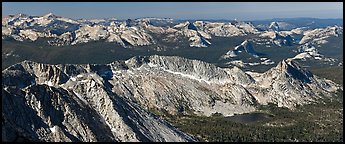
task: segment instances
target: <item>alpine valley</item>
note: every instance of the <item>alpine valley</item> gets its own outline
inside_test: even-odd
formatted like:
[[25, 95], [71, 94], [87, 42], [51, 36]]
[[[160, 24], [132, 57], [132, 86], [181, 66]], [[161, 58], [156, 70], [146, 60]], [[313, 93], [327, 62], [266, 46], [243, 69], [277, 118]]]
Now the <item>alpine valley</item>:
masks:
[[3, 16], [2, 21], [2, 141], [90, 142], [135, 141], [173, 142], [188, 141], [343, 141], [343, 26], [342, 19], [293, 18], [249, 21], [225, 20], [176, 20], [168, 18], [146, 18], [122, 20], [114, 19], [70, 19], [50, 13], [42, 16], [34, 16], [22, 14]]

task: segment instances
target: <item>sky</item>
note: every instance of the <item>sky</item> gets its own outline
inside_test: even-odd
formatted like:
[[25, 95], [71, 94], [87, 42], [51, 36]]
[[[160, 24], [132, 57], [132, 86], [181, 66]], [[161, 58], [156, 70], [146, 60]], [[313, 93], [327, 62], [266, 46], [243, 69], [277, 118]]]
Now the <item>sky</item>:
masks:
[[97, 19], [106, 18], [127, 19], [131, 19], [147, 17], [170, 18], [177, 19], [221, 19], [256, 20], [278, 18], [292, 18], [301, 17], [324, 18], [343, 18], [343, 2], [97, 2], [18, 2], [2, 2], [2, 15], [16, 14], [21, 13], [32, 15], [43, 15], [48, 13], [52, 13], [56, 15], [76, 19]]

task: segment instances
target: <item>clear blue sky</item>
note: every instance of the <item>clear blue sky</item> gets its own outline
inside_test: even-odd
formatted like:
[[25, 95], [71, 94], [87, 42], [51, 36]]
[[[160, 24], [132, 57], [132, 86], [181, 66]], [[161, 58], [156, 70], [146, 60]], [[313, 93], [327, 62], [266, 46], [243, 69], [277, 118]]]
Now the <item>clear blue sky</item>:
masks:
[[183, 2], [97, 2], [99, 3], [93, 2], [2, 2], [2, 15], [5, 15], [21, 13], [32, 15], [43, 15], [50, 12], [60, 16], [76, 19], [85, 18], [83, 19], [104, 18], [130, 19], [145, 17], [154, 17], [180, 19], [226, 19], [251, 20], [279, 18], [309, 17], [318, 18], [343, 18], [343, 2], [261, 2]]

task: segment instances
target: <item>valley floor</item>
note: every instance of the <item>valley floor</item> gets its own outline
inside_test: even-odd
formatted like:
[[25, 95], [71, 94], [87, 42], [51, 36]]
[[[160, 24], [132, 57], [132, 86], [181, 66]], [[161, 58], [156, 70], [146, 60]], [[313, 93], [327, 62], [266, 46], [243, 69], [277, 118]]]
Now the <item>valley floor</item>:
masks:
[[293, 142], [343, 142], [343, 92], [338, 92], [338, 99], [333, 101], [327, 100], [323, 103], [312, 104], [298, 107], [295, 111], [292, 111], [284, 108], [280, 108], [274, 105], [261, 106], [257, 112], [273, 115], [271, 118], [253, 123], [237, 123], [229, 120], [221, 115], [214, 115], [210, 117], [178, 115], [180, 116], [167, 116], [167, 120], [183, 131], [193, 135], [200, 141], [223, 142]]

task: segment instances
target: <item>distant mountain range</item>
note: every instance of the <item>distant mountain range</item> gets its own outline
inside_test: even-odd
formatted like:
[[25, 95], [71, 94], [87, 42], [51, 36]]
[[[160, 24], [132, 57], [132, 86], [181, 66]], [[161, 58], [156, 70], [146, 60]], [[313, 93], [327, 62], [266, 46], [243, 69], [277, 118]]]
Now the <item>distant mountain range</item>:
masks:
[[[64, 47], [68, 46], [77, 47], [88, 47], [82, 44], [88, 44], [96, 42], [105, 43], [113, 47], [120, 47], [132, 49], [140, 48], [144, 49], [148, 48], [158, 53], [166, 51], [178, 51], [182, 49], [193, 48], [204, 48], [211, 47], [224, 53], [216, 55], [213, 61], [218, 60], [224, 61], [222, 65], [233, 65], [233, 61], [237, 60], [250, 66], [261, 65], [261, 62], [268, 60], [264, 65], [276, 63], [282, 59], [273, 58], [276, 55], [260, 47], [265, 47], [273, 50], [274, 47], [289, 47], [289, 51], [286, 56], [278, 56], [282, 58], [291, 58], [301, 53], [292, 47], [299, 47], [305, 44], [314, 45], [316, 49], [322, 48], [322, 45], [328, 45], [329, 39], [336, 38], [340, 39], [343, 33], [342, 23], [337, 19], [317, 19], [307, 18], [285, 19], [277, 19], [245, 22], [241, 22], [236, 20], [226, 21], [204, 20], [206, 21], [184, 21], [165, 18], [147, 18], [120, 20], [112, 18], [110, 19], [95, 19], [89, 20], [81, 19], [77, 20], [66, 18], [50, 13], [42, 16], [33, 16], [22, 14], [4, 16], [2, 20], [2, 40], [7, 42], [16, 41], [20, 41], [16, 45], [27, 42], [34, 43], [39, 43], [39, 47]], [[230, 51], [236, 52], [233, 49], [244, 41], [250, 41], [254, 51], [261, 54], [261, 56], [266, 55], [272, 57], [261, 57], [257, 56], [253, 53], [246, 58], [250, 59], [252, 55], [256, 60], [250, 61], [240, 57], [231, 57], [228, 59], [221, 59], [221, 57]], [[15, 49], [10, 49], [5, 47], [2, 53], [4, 61], [14, 64], [12, 61], [18, 62], [29, 55], [18, 54]], [[333, 65], [340, 63], [339, 56], [332, 58], [331, 54], [313, 60], [318, 60], [330, 62]], [[302, 56], [308, 56], [304, 54], [298, 56], [301, 61], [306, 59]], [[223, 46], [226, 38], [231, 45]], [[90, 56], [89, 50], [81, 51]], [[56, 49], [50, 49], [46, 51], [61, 51]], [[222, 49], [212, 47], [219, 47], [221, 45]], [[112, 54], [116, 50], [110, 50]], [[319, 52], [322, 56], [324, 51]], [[240, 39], [236, 41], [232, 39]], [[218, 39], [225, 39], [221, 41]], [[31, 51], [29, 53], [36, 53]]]
[[[135, 46], [152, 45], [156, 42], [149, 33], [156, 33], [163, 34], [170, 40], [178, 39], [176, 37], [186, 37], [190, 43], [190, 47], [206, 47], [211, 44], [210, 40], [212, 36], [221, 37], [228, 37], [241, 36], [255, 34], [261, 34], [260, 30], [287, 31], [291, 31], [296, 28], [303, 27], [307, 27], [307, 29], [312, 29], [308, 22], [312, 20], [312, 23], [320, 24], [314, 21], [319, 19], [308, 19], [296, 24], [296, 21], [299, 21], [303, 19], [288, 19], [288, 21], [280, 22], [271, 21], [269, 26], [266, 26], [264, 21], [257, 25], [252, 25], [253, 22], [240, 22], [236, 21], [226, 22], [196, 21], [188, 21], [175, 24], [173, 19], [144, 18], [133, 20], [128, 19], [124, 21], [113, 19], [85, 20], [75, 20], [58, 16], [51, 13], [42, 16], [30, 16], [23, 14], [14, 15], [3, 17], [2, 22], [2, 38], [9, 37], [19, 41], [28, 40], [35, 41], [39, 38], [50, 38], [54, 39], [47, 42], [51, 45], [55, 45], [59, 46], [64, 45], [71, 45], [104, 39], [108, 42], [113, 42], [125, 46]], [[333, 21], [334, 25], [339, 25], [338, 20], [325, 20], [328, 27]], [[282, 19], [274, 19], [281, 21]]]
[[[251, 22], [256, 26], [261, 25], [265, 26], [269, 26], [271, 23], [272, 22], [284, 22], [290, 25], [290, 28], [306, 27], [313, 28], [321, 28], [333, 25], [343, 26], [343, 19], [327, 19], [309, 18], [272, 18], [274, 19], [260, 20], [254, 20], [249, 22]], [[287, 30], [289, 30], [288, 28]]]

